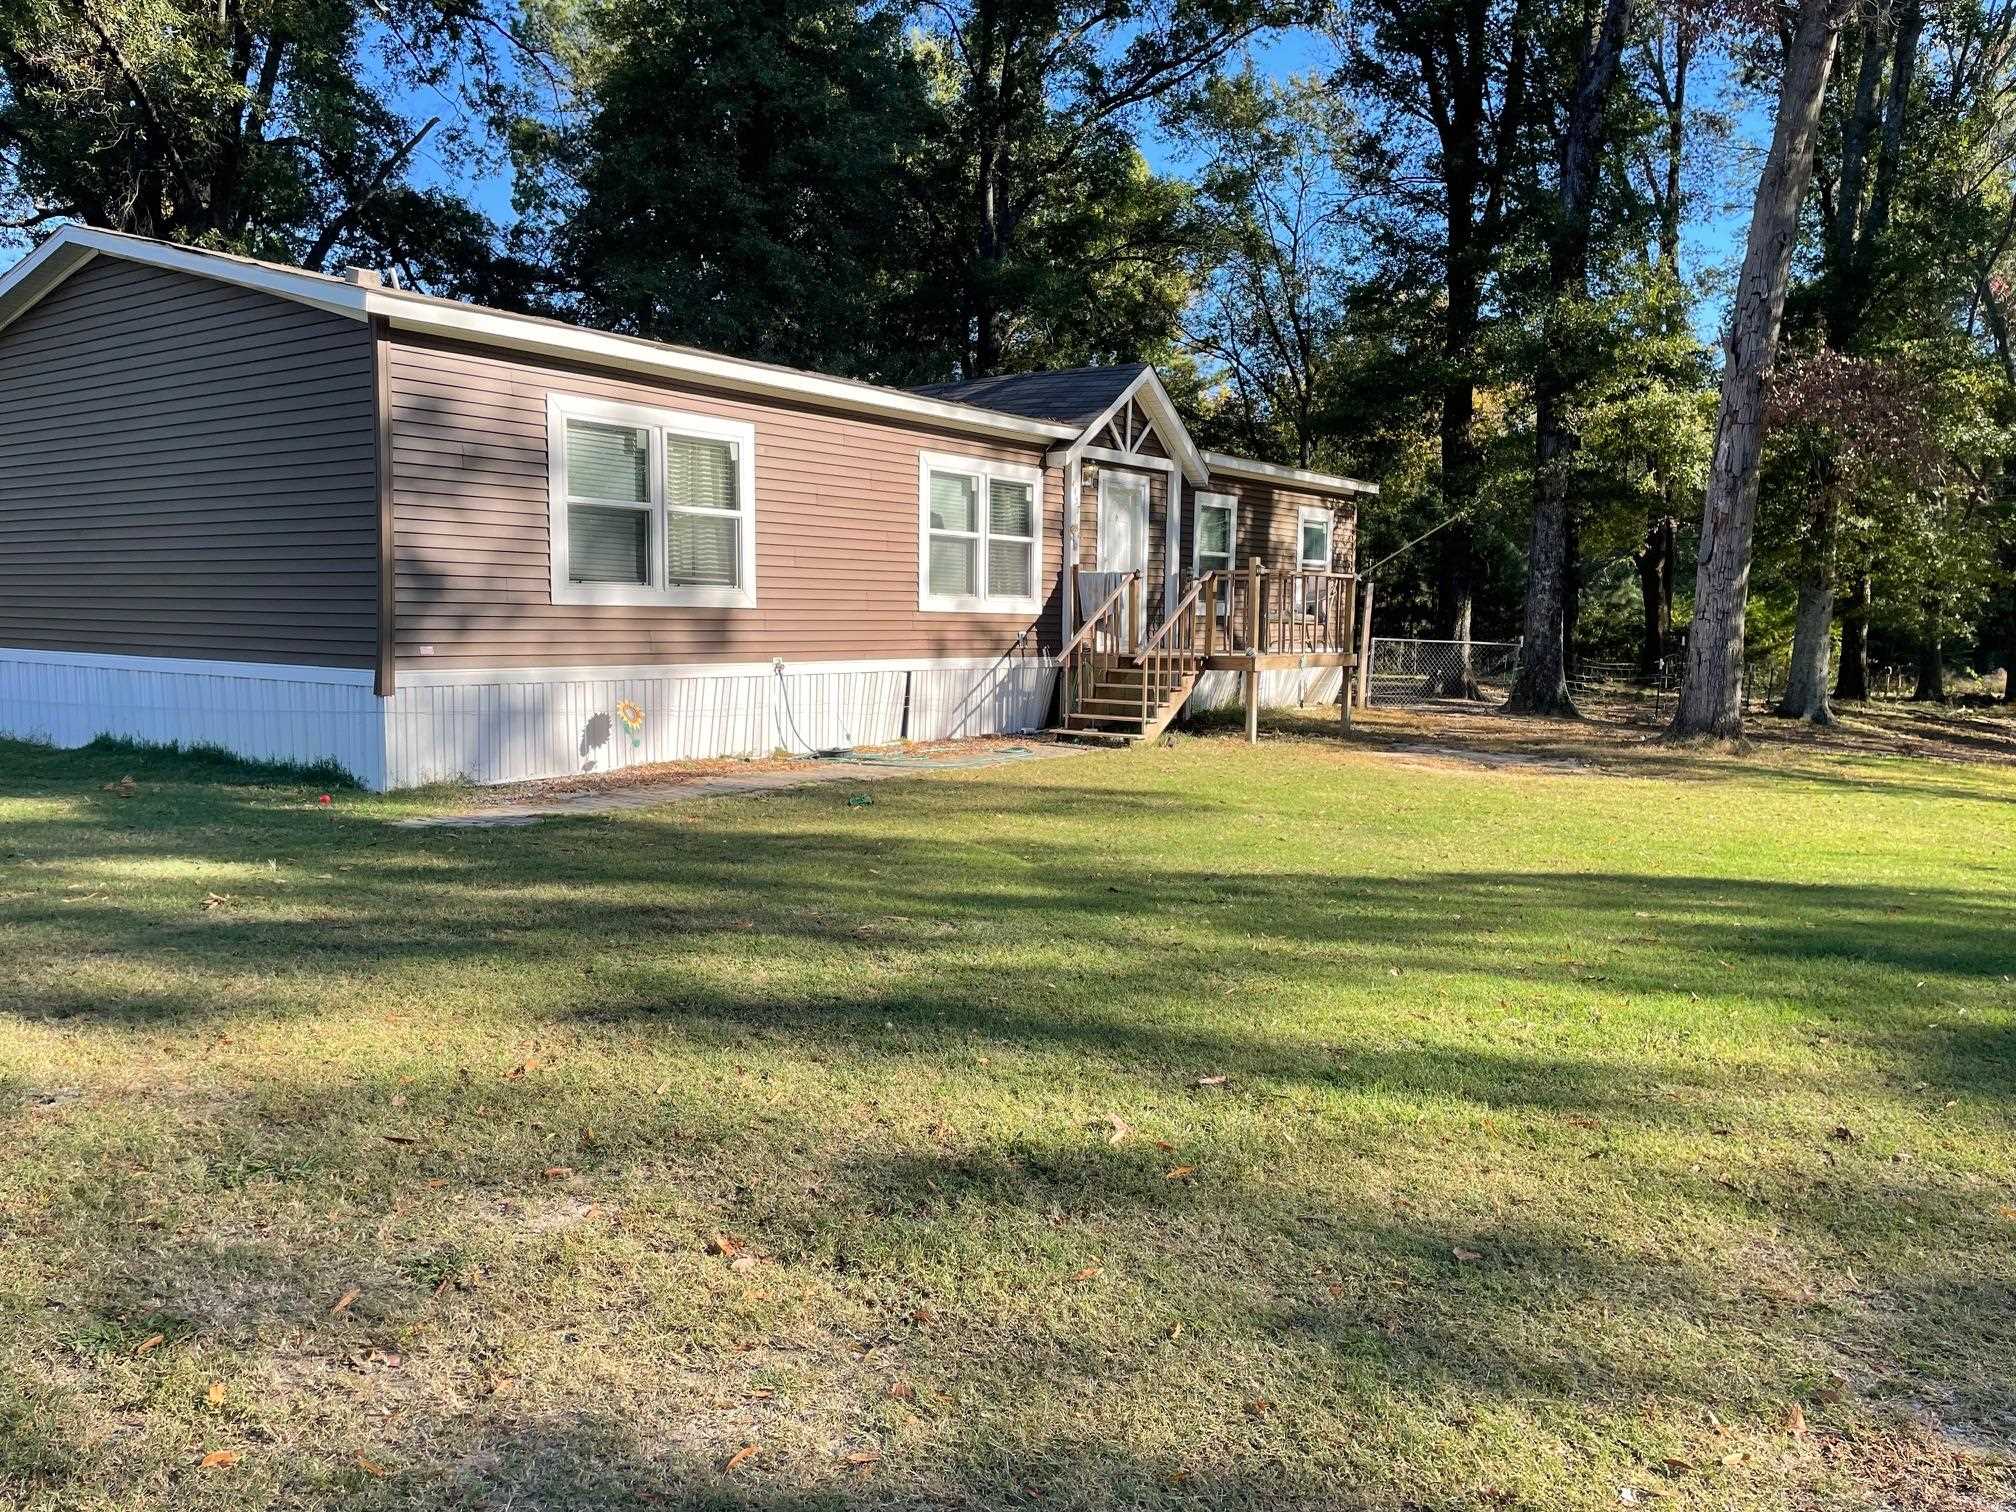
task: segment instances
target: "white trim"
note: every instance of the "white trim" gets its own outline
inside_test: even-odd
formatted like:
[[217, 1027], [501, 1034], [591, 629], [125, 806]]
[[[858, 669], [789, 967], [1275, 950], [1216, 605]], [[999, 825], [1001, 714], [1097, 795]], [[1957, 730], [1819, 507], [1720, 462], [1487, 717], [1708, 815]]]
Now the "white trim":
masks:
[[784, 661], [780, 658], [771, 660], [703, 663], [588, 665], [400, 671], [400, 686], [454, 686], [476, 684], [518, 684], [579, 681], [622, 681], [670, 677], [682, 679], [733, 678], [773, 675], [781, 669], [789, 674], [866, 673], [924, 670], [984, 670], [1007, 660], [1024, 660], [1046, 666], [1054, 664], [1048, 656], [1016, 657], [1012, 651], [993, 657], [927, 657]]
[[383, 316], [399, 329], [694, 382], [767, 397], [814, 402], [845, 411], [937, 425], [972, 434], [1032, 441], [1070, 441], [1080, 434], [1075, 426], [1020, 417], [871, 384], [726, 357], [400, 290], [353, 285], [340, 277], [68, 224], [0, 279], [0, 300], [39, 262], [63, 248], [86, 248], [100, 253], [254, 289], [360, 320]]
[[221, 661], [173, 657], [0, 647], [0, 660], [112, 670], [255, 678], [262, 680], [324, 684], [371, 686], [376, 676], [371, 667], [352, 668], [283, 663]]
[[1214, 452], [1205, 452], [1203, 458], [1213, 472], [1260, 481], [1276, 481], [1323, 491], [1376, 495], [1380, 492], [1379, 485], [1356, 479], [1308, 471]]
[[1228, 571], [1236, 566], [1238, 558], [1238, 528], [1239, 500], [1237, 495], [1199, 490], [1194, 493], [1193, 500], [1199, 520], [1199, 529], [1194, 533], [1191, 555], [1191, 573], [1193, 577], [1201, 577], [1204, 570], [1201, 566], [1201, 513], [1206, 507], [1228, 509], [1231, 516], [1226, 567]]
[[[1082, 458], [1106, 463], [1111, 465], [1161, 471], [1173, 474], [1180, 472], [1179, 464], [1171, 459], [1144, 454], [1124, 452], [1105, 447], [1088, 446], [1078, 450], [1077, 455]], [[1054, 457], [1061, 458], [1066, 454], [1054, 452], [1046, 455], [1046, 461]]]
[[[919, 453], [918, 578], [918, 605], [921, 612], [1034, 615], [1040, 612], [1042, 602], [1044, 517], [1044, 470], [1039, 467], [927, 451]], [[1031, 489], [1033, 535], [1026, 539], [1031, 554], [1031, 594], [1024, 596], [1000, 596], [987, 593], [988, 555], [992, 540], [989, 490], [995, 480], [1024, 484]], [[929, 569], [930, 541], [933, 534], [962, 536], [975, 543], [976, 593], [968, 595], [943, 595], [930, 592]], [[976, 528], [972, 533], [933, 531], [930, 525], [930, 476], [934, 472], [973, 477], [976, 481]], [[1004, 537], [1019, 544], [1026, 538]]]
[[[64, 242], [60, 237], [50, 239], [21, 259], [0, 278], [0, 331], [34, 308], [41, 298], [86, 265], [96, 254], [91, 249]], [[20, 286], [46, 265], [67, 254], [72, 260], [35, 299], [25, 301], [11, 311], [5, 309], [6, 300]]]
[[[1078, 434], [1070, 446], [1046, 459], [1053, 463], [1078, 457], [1093, 456], [1127, 465], [1174, 466], [1194, 485], [1202, 486], [1209, 481], [1208, 468], [1202, 454], [1191, 440], [1169, 395], [1152, 367], [1147, 367]], [[1173, 453], [1174, 462], [1094, 446], [1094, 440], [1130, 402], [1139, 402], [1147, 419]]]
[[[1304, 571], [1332, 571], [1334, 566], [1335, 538], [1335, 519], [1333, 511], [1328, 506], [1305, 506], [1298, 507], [1297, 565]], [[1324, 528], [1325, 546], [1320, 567], [1313, 567], [1303, 548], [1302, 532], [1310, 523], [1319, 523]]]
[[[676, 410], [616, 403], [581, 395], [552, 391], [548, 396], [549, 545], [551, 601], [556, 604], [585, 604], [651, 607], [752, 608], [757, 606], [755, 541], [757, 513], [754, 479], [755, 428], [750, 424]], [[647, 500], [638, 507], [651, 518], [649, 557], [653, 582], [647, 585], [572, 582], [569, 577], [566, 478], [566, 422], [572, 418], [638, 428], [648, 431]], [[731, 588], [665, 583], [667, 542], [664, 441], [666, 433], [726, 441], [736, 445], [739, 496], [737, 584]]]

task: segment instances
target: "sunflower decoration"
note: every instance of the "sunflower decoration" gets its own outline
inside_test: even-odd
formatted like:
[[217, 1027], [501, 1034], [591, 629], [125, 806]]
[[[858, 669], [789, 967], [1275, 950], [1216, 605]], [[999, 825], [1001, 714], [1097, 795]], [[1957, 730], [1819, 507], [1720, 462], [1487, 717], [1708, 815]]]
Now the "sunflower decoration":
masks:
[[641, 733], [645, 719], [645, 712], [635, 703], [626, 699], [618, 702], [615, 708], [616, 715], [629, 737], [631, 746], [635, 749], [641, 746]]

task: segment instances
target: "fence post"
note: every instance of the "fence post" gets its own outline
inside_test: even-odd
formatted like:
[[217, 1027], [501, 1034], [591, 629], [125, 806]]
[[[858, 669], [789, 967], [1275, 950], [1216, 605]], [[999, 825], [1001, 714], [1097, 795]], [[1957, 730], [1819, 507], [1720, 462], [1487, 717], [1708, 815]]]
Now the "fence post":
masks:
[[[1261, 559], [1254, 555], [1250, 557], [1247, 573], [1248, 593], [1247, 616], [1247, 646], [1249, 658], [1256, 659], [1262, 650], [1261, 639], [1265, 618], [1262, 597]], [[1246, 732], [1249, 743], [1257, 743], [1257, 734], [1260, 688], [1260, 674], [1256, 660], [1245, 673]]]
[[1369, 707], [1369, 688], [1372, 654], [1372, 609], [1375, 583], [1369, 579], [1364, 582], [1360, 606], [1361, 625], [1359, 658], [1355, 673], [1357, 703], [1360, 708]]

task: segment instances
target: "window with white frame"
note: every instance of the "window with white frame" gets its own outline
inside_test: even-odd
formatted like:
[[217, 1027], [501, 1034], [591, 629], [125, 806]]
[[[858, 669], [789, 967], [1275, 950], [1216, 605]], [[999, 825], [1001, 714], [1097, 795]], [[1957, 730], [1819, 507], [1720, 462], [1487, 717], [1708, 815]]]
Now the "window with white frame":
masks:
[[553, 600], [565, 603], [747, 607], [755, 604], [754, 559], [753, 426], [714, 417], [611, 403], [578, 396], [552, 395], [548, 404]]
[[1233, 495], [1199, 491], [1195, 496], [1195, 526], [1193, 542], [1193, 574], [1200, 579], [1210, 572], [1223, 572], [1217, 591], [1220, 606], [1229, 609], [1231, 594], [1229, 575], [1235, 565], [1237, 533], [1237, 498]]
[[1039, 588], [1041, 577], [1040, 504], [1042, 477], [1040, 468], [926, 453], [920, 460], [920, 607], [927, 610], [977, 612], [1034, 612], [1040, 608]]
[[1332, 566], [1332, 537], [1333, 519], [1329, 510], [1320, 507], [1304, 506], [1299, 510], [1300, 530], [1299, 563], [1304, 570], [1328, 572]]

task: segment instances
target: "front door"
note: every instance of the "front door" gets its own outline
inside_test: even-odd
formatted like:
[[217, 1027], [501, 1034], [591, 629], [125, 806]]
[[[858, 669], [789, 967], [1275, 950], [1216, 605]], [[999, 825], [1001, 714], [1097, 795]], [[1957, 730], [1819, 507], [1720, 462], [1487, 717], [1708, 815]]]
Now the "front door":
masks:
[[1145, 580], [1148, 554], [1149, 506], [1149, 481], [1140, 475], [1102, 471], [1100, 479], [1097, 548], [1097, 566], [1100, 573], [1142, 572], [1144, 581], [1138, 600], [1141, 609], [1134, 630], [1137, 639], [1144, 633], [1149, 589]]

